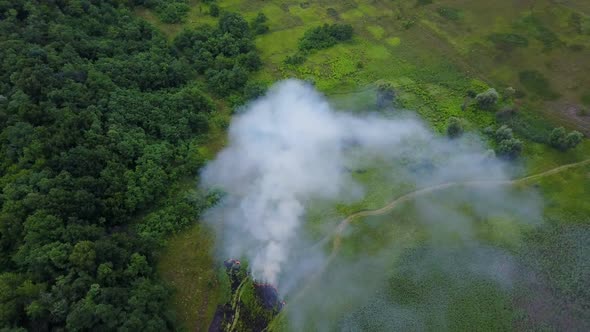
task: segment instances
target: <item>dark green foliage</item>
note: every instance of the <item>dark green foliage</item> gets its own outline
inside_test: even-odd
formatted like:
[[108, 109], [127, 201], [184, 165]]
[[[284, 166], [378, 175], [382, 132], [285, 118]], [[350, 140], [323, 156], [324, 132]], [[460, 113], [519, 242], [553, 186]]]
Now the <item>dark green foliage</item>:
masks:
[[529, 91], [533, 93], [541, 98], [545, 100], [554, 100], [560, 97], [560, 95], [552, 90], [550, 84], [543, 74], [538, 71], [534, 70], [527, 70], [519, 72], [519, 79], [522, 85]]
[[248, 23], [240, 15], [233, 13], [224, 13], [220, 19], [217, 28], [205, 26], [195, 30], [184, 30], [174, 39], [174, 44], [179, 53], [192, 65], [199, 74], [205, 74], [209, 87], [222, 96], [226, 96], [235, 91], [241, 90], [248, 79], [250, 73], [259, 69], [262, 64], [254, 45], [253, 38]]
[[306, 60], [306, 56], [300, 52], [298, 52], [293, 55], [290, 55], [285, 58], [285, 64], [292, 65], [298, 65], [303, 64]]
[[392, 106], [394, 100], [396, 95], [395, 91], [392, 85], [386, 81], [382, 83], [378, 84], [377, 91], [376, 105], [379, 109]]
[[534, 38], [543, 43], [545, 50], [550, 50], [557, 47], [561, 46], [563, 43], [555, 33], [542, 23], [539, 19], [532, 15], [526, 17], [515, 25], [520, 29], [526, 31], [531, 34]]
[[512, 112], [506, 116], [502, 116], [498, 114], [496, 118], [499, 123], [506, 125], [513, 129], [518, 135], [536, 142], [544, 144], [548, 142], [549, 135], [553, 127], [552, 124], [545, 119], [532, 112], [520, 112]]
[[218, 17], [220, 14], [220, 10], [219, 6], [216, 3], [212, 3], [209, 8], [209, 14], [213, 17]]
[[337, 10], [333, 8], [329, 7], [331, 8], [327, 8], [326, 11], [327, 14], [334, 19], [335, 19], [339, 18], [339, 14]]
[[497, 130], [494, 135], [495, 139], [499, 141], [500, 141], [513, 138], [513, 133], [512, 129], [505, 125], [504, 125], [497, 129]]
[[269, 28], [267, 24], [266, 25], [267, 19], [266, 15], [263, 14], [265, 13], [258, 13], [257, 17], [252, 21], [251, 26], [252, 31], [257, 35], [265, 34], [265, 33], [269, 31]]
[[461, 10], [455, 8], [449, 7], [441, 7], [437, 9], [437, 12], [440, 16], [449, 20], [456, 21], [461, 20], [462, 16]]
[[245, 87], [244, 90], [244, 98], [247, 100], [255, 99], [264, 95], [267, 89], [266, 85], [262, 83], [256, 82], [248, 82]]
[[497, 153], [499, 156], [504, 157], [509, 159], [513, 159], [517, 157], [521, 154], [523, 146], [522, 142], [515, 138], [511, 138], [500, 141], [498, 146]]
[[577, 131], [573, 131], [567, 134], [565, 128], [559, 127], [553, 130], [550, 135], [549, 140], [550, 145], [558, 149], [563, 151], [574, 148], [582, 141], [583, 137], [581, 133]]
[[492, 128], [486, 128], [485, 133], [492, 136], [495, 140], [497, 144], [496, 154], [500, 157], [508, 159], [514, 159], [518, 157], [521, 153], [523, 148], [523, 144], [521, 140], [514, 138], [512, 129], [505, 125], [503, 125], [494, 132]]
[[433, 3], [433, 0], [417, 0], [416, 2], [416, 6], [423, 6], [428, 5]]
[[483, 109], [493, 109], [496, 105], [499, 99], [499, 95], [495, 89], [491, 88], [487, 90], [486, 91], [476, 95], [475, 99], [479, 107]]
[[220, 19], [218, 29], [223, 34], [230, 34], [232, 37], [239, 38], [249, 37], [250, 33], [248, 24], [244, 18], [240, 15], [236, 13], [224, 13]]
[[[163, 38], [147, 24], [134, 18], [130, 10], [117, 2], [105, 1], [81, 2], [43, 2], [22, 0], [0, 3], [0, 16], [9, 11], [22, 12], [20, 16], [0, 20], [0, 155], [0, 188], [0, 327], [42, 331], [51, 330], [89, 331], [94, 330], [162, 331], [175, 329], [168, 303], [169, 291], [158, 281], [153, 268], [157, 246], [164, 235], [177, 231], [194, 220], [181, 215], [191, 215], [195, 218], [210, 201], [206, 198], [192, 197], [167, 203], [166, 213], [148, 214], [145, 223], [130, 224], [139, 211], [154, 206], [178, 179], [195, 173], [202, 161], [197, 151], [199, 141], [208, 130], [208, 118], [213, 109], [212, 103], [198, 88], [186, 86], [192, 71]], [[239, 64], [257, 67], [256, 58], [245, 56]]]
[[162, 4], [160, 9], [158, 9], [158, 13], [159, 17], [162, 22], [171, 24], [178, 23], [182, 23], [190, 9], [189, 5], [185, 3], [181, 2], [166, 2]]
[[449, 123], [447, 129], [447, 136], [452, 139], [455, 138], [459, 137], [463, 134], [464, 130], [462, 125], [460, 119], [453, 117], [449, 118]]
[[154, 10], [162, 22], [170, 24], [180, 23], [184, 22], [187, 15], [190, 10], [190, 6], [188, 5], [187, 0], [134, 0], [133, 3], [137, 5], [141, 5]]
[[322, 49], [330, 47], [340, 42], [346, 41], [351, 39], [353, 34], [353, 29], [351, 25], [347, 24], [325, 24], [322, 26], [307, 30], [302, 38], [299, 42], [299, 50], [306, 51], [317, 49]]
[[508, 52], [520, 47], [520, 48], [524, 48], [528, 47], [529, 43], [528, 39], [525, 37], [517, 34], [511, 33], [494, 33], [487, 38], [492, 41], [499, 50], [506, 51]]

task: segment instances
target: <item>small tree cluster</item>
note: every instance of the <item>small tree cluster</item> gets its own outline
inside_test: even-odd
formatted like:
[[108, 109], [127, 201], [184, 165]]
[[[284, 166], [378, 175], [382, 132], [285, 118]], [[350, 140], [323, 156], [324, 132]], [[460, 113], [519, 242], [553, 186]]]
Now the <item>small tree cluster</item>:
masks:
[[498, 93], [494, 88], [491, 88], [487, 90], [486, 91], [476, 95], [475, 99], [479, 107], [483, 109], [492, 109], [497, 103], [500, 97]]
[[251, 30], [257, 35], [266, 34], [269, 30], [268, 24], [266, 23], [268, 19], [264, 13], [258, 13], [258, 14], [255, 19], [251, 22]]
[[325, 24], [322, 26], [305, 31], [303, 38], [299, 42], [299, 50], [305, 50], [322, 49], [330, 47], [340, 42], [346, 41], [351, 39], [353, 34], [353, 27], [349, 24], [332, 24], [334, 25]]
[[494, 137], [497, 143], [498, 143], [498, 147], [496, 151], [497, 155], [509, 159], [514, 159], [518, 157], [521, 153], [523, 148], [523, 143], [518, 139], [514, 138], [513, 134], [512, 129], [505, 125], [503, 125], [494, 133]]
[[460, 137], [463, 134], [464, 130], [461, 122], [459, 118], [454, 117], [449, 118], [449, 123], [447, 129], [447, 136], [452, 139]]
[[166, 0], [148, 0], [146, 1], [138, 1], [137, 3], [149, 8], [153, 9], [157, 14], [160, 20], [164, 23], [173, 24], [185, 22], [184, 21], [187, 15], [190, 10], [190, 6], [188, 5], [186, 0], [174, 0], [170, 1]]
[[174, 40], [174, 44], [179, 51], [196, 70], [207, 77], [207, 82], [214, 91], [223, 96], [227, 96], [233, 91], [243, 88], [248, 79], [250, 73], [259, 69], [262, 63], [255, 48], [249, 24], [241, 15], [227, 12], [222, 14], [216, 29], [209, 27], [202, 27], [198, 30], [185, 30]]
[[576, 147], [582, 141], [583, 135], [577, 131], [573, 131], [567, 134], [565, 128], [560, 127], [553, 129], [550, 135], [549, 140], [550, 145], [562, 151], [564, 151]]
[[212, 3], [209, 8], [209, 14], [213, 17], [218, 17], [220, 14], [220, 8], [216, 3]]

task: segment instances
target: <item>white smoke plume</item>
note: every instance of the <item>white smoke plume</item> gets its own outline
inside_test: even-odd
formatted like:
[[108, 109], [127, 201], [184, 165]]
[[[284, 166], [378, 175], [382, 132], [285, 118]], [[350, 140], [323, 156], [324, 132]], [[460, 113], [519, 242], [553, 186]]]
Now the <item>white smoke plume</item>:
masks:
[[[224, 257], [247, 257], [255, 279], [272, 283], [278, 287], [282, 295], [288, 295], [301, 284], [302, 278], [319, 269], [326, 261], [327, 251], [320, 246], [313, 246], [305, 227], [306, 209], [314, 200], [333, 201], [354, 201], [362, 198], [364, 191], [371, 191], [355, 182], [350, 170], [378, 161], [384, 161], [396, 170], [387, 186], [411, 183], [414, 188], [452, 182], [486, 179], [508, 179], [505, 163], [487, 158], [485, 145], [475, 136], [451, 141], [434, 133], [415, 117], [399, 111], [390, 112], [389, 116], [374, 114], [357, 115], [333, 109], [327, 100], [310, 85], [296, 80], [287, 80], [277, 84], [263, 97], [246, 106], [244, 110], [234, 117], [229, 129], [229, 145], [201, 172], [204, 187], [221, 189], [226, 194], [220, 203], [210, 211], [206, 217], [217, 231], [220, 254]], [[537, 218], [539, 209], [534, 197], [524, 201], [517, 195], [502, 189], [494, 189], [493, 193], [469, 192], [459, 197], [465, 202], [477, 200], [471, 213], [485, 218], [492, 209], [533, 219]], [[425, 225], [435, 230], [433, 237], [446, 230], [465, 233], [460, 237], [468, 241], [473, 238], [462, 212], [423, 197], [416, 202], [423, 208], [422, 216]], [[349, 271], [340, 273], [325, 290], [331, 294], [313, 294], [305, 307], [307, 313], [317, 310], [330, 297], [354, 296], [347, 275], [355, 275]], [[304, 312], [295, 313], [292, 307], [289, 313], [306, 321]], [[339, 293], [338, 289], [347, 289], [349, 293]], [[358, 296], [365, 296], [361, 290]]]
[[220, 153], [217, 158], [206, 167], [202, 175], [204, 186], [221, 188], [228, 195], [223, 204], [214, 211], [223, 225], [223, 241], [227, 255], [239, 256], [246, 255], [249, 259], [254, 277], [277, 285], [281, 270], [289, 259], [294, 242], [298, 238], [305, 212], [305, 203], [313, 199], [333, 199], [343, 194], [352, 181], [345, 169], [345, 147], [352, 145], [360, 145], [382, 150], [391, 149], [408, 137], [429, 137], [428, 131], [418, 122], [412, 119], [389, 121], [376, 117], [361, 118], [345, 113], [337, 113], [332, 110], [326, 100], [310, 86], [300, 81], [290, 80], [279, 83], [271, 89], [265, 97], [250, 104], [244, 113], [235, 117], [229, 129], [229, 146]]

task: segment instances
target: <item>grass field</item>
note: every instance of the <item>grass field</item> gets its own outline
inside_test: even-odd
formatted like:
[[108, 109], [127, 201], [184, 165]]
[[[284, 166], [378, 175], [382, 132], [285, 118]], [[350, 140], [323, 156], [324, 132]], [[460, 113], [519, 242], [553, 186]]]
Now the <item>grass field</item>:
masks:
[[[293, 77], [310, 80], [340, 109], [358, 111], [374, 104], [375, 84], [382, 81], [390, 82], [396, 89], [398, 105], [417, 112], [436, 131], [443, 132], [450, 116], [462, 117], [476, 131], [498, 123], [493, 112], [461, 107], [468, 89], [480, 92], [493, 86], [501, 93], [508, 87], [515, 87], [517, 114], [508, 122], [525, 144], [522, 173], [532, 174], [590, 157], [590, 144], [587, 140], [574, 150], [564, 153], [539, 143], [554, 126], [561, 125], [590, 134], [590, 116], [583, 110], [590, 108], [590, 4], [583, 0], [553, 1], [549, 0], [497, 1], [436, 0], [426, 6], [414, 1], [357, 0], [281, 1], [220, 0], [221, 9], [238, 12], [250, 19], [262, 11], [269, 19], [270, 32], [256, 39], [264, 65], [253, 80], [269, 84], [280, 79]], [[386, 216], [359, 221], [344, 243], [343, 256], [349, 257], [365, 251], [376, 252], [395, 246], [391, 257], [390, 282], [382, 285], [386, 298], [375, 298], [376, 302], [408, 297], [415, 321], [400, 320], [399, 328], [436, 330], [442, 326], [441, 317], [448, 317], [448, 329], [472, 330], [481, 325], [503, 329], [527, 325], [527, 319], [537, 320], [539, 329], [577, 321], [566, 313], [551, 313], [542, 319], [532, 314], [533, 308], [521, 294], [534, 290], [555, 300], [554, 306], [587, 307], [588, 302], [575, 303], [576, 296], [587, 302], [589, 297], [578, 287], [580, 275], [590, 275], [588, 267], [577, 268], [573, 262], [589, 249], [580, 244], [590, 235], [590, 169], [585, 167], [539, 179], [537, 187], [546, 201], [543, 216], [547, 224], [534, 231], [513, 226], [509, 221], [493, 220], [481, 227], [478, 234], [492, 243], [518, 252], [514, 255], [520, 260], [523, 248], [529, 248], [534, 257], [518, 263], [534, 266], [543, 283], [519, 285], [518, 291], [510, 292], [473, 277], [463, 286], [455, 278], [440, 274], [434, 269], [416, 283], [404, 270], [416, 257], [429, 258], [433, 248], [423, 246], [428, 236], [415, 225], [416, 213], [410, 204]], [[163, 277], [178, 289], [175, 301], [179, 317], [188, 330], [207, 325], [219, 291], [203, 280], [215, 280], [215, 265], [208, 254], [213, 243], [200, 224], [172, 239], [159, 267]], [[380, 207], [407, 188], [389, 186], [378, 166], [354, 176], [369, 188], [366, 198], [356, 204], [318, 205], [311, 208], [309, 226], [315, 234], [321, 234], [347, 215], [355, 211]], [[312, 53], [302, 65], [286, 65], [283, 60], [297, 51], [297, 42], [308, 28], [335, 22], [351, 23], [355, 30], [354, 40]], [[161, 24], [153, 13], [143, 9], [136, 12], [172, 38], [184, 28], [216, 23], [216, 19], [208, 15], [208, 5], [191, 0], [192, 8], [184, 25]], [[376, 304], [359, 301], [354, 308], [346, 308], [356, 321], [379, 323], [379, 319], [367, 314]], [[423, 296], [424, 289], [447, 298], [437, 315], [427, 316], [433, 297]], [[230, 117], [225, 113], [218, 121], [222, 124], [206, 155], [211, 156], [223, 145], [223, 125]], [[570, 246], [564, 249], [555, 238], [564, 240]], [[575, 276], [568, 276], [566, 271], [575, 271]], [[505, 308], [520, 308], [517, 313]], [[208, 298], [204, 310], [202, 298]]]

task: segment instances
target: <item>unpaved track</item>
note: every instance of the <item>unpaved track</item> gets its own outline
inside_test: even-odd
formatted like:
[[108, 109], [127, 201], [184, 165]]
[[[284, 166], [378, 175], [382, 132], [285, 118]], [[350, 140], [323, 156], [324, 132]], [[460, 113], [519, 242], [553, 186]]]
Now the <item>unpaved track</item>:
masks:
[[405, 194], [395, 199], [383, 207], [375, 210], [366, 210], [357, 212], [350, 215], [341, 221], [333, 232], [320, 241], [321, 245], [333, 237], [332, 251], [325, 264], [309, 278], [302, 290], [294, 296], [293, 301], [296, 301], [310, 286], [316, 280], [321, 276], [331, 262], [337, 255], [342, 242], [342, 234], [353, 221], [358, 218], [383, 215], [388, 213], [401, 204], [421, 196], [455, 187], [467, 187], [476, 188], [513, 185], [524, 183], [562, 172], [572, 168], [575, 168], [590, 164], [590, 159], [578, 162], [564, 165], [539, 173], [517, 179], [509, 180], [502, 179], [462, 181], [445, 183], [419, 189], [413, 191]]

